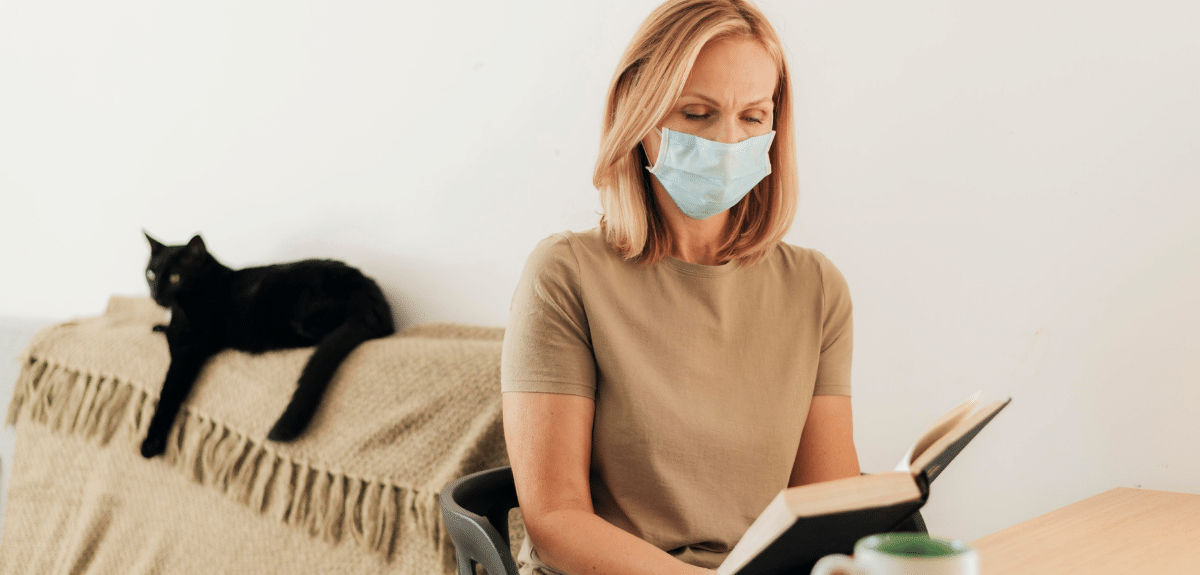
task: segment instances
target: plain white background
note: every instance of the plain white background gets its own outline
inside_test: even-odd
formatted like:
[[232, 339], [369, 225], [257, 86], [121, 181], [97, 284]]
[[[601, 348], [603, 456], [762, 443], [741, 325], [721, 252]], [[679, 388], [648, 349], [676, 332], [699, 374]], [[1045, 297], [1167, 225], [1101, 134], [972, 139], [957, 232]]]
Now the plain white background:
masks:
[[[762, 0], [788, 49], [797, 95], [801, 207], [788, 241], [824, 251], [847, 276], [855, 304], [854, 402], [858, 450], [865, 471], [889, 470], [926, 423], [978, 389], [1014, 401], [936, 482], [926, 515], [933, 533], [971, 539], [1115, 486], [1200, 492], [1197, 407], [1200, 397], [1200, 33], [1200, 4], [1180, 0], [835, 2]], [[22, 321], [98, 314], [111, 294], [144, 294], [145, 229], [174, 244], [200, 232], [227, 265], [242, 266], [327, 256], [359, 266], [382, 283], [402, 324], [438, 320], [502, 326], [519, 271], [535, 242], [553, 232], [595, 226], [599, 204], [591, 180], [604, 92], [621, 51], [655, 0], [395, 2], [105, 2], [0, 1], [0, 316]]]

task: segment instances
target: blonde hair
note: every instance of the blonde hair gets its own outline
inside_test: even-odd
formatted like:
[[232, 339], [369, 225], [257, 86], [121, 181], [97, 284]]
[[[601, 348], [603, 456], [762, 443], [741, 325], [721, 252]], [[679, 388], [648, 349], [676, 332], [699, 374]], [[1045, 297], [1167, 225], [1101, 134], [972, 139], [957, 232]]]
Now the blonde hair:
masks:
[[722, 261], [738, 260], [743, 266], [755, 262], [781, 241], [795, 217], [798, 188], [791, 106], [790, 77], [780, 41], [762, 12], [745, 0], [669, 0], [650, 14], [640, 27], [622, 57], [610, 85], [603, 122], [601, 146], [592, 181], [600, 192], [603, 211], [601, 226], [606, 242], [625, 259], [638, 259], [650, 265], [670, 255], [674, 243], [658, 207], [644, 167], [649, 163], [640, 143], [679, 98], [698, 54], [708, 42], [733, 37], [748, 37], [757, 40], [773, 58], [779, 71], [774, 97], [774, 142], [769, 153], [772, 173], [753, 188], [747, 199], [731, 208], [725, 240], [718, 255]]

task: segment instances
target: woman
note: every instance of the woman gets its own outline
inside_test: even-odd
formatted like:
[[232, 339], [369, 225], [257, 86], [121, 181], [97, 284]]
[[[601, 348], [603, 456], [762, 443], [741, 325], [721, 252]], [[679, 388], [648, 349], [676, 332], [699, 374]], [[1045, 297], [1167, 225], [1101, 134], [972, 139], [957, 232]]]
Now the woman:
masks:
[[788, 72], [776, 34], [757, 8], [741, 0], [673, 0], [653, 11], [634, 37], [611, 83], [595, 180], [605, 209], [599, 228], [581, 233], [560, 233], [541, 242], [530, 257], [513, 300], [502, 365], [505, 433], [528, 537], [520, 557], [523, 571], [572, 574], [697, 573], [716, 567], [763, 508], [784, 487], [858, 475], [859, 468], [852, 436], [849, 378], [852, 341], [851, 304], [844, 278], [822, 254], [780, 242], [793, 220], [797, 188]]

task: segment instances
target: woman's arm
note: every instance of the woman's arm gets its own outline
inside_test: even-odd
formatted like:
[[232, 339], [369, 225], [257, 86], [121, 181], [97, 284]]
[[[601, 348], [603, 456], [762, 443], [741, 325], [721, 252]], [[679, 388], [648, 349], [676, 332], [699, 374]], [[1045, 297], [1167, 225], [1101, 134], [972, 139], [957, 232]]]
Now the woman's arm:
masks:
[[593, 512], [589, 480], [594, 401], [585, 397], [552, 393], [504, 392], [503, 397], [503, 417], [506, 442], [527, 534], [535, 543], [539, 558], [559, 571], [572, 575], [698, 574], [710, 572], [683, 562], [643, 540], [605, 521]]
[[850, 396], [819, 395], [813, 397], [799, 446], [789, 485], [790, 487], [860, 475], [860, 468], [853, 440], [853, 428]]

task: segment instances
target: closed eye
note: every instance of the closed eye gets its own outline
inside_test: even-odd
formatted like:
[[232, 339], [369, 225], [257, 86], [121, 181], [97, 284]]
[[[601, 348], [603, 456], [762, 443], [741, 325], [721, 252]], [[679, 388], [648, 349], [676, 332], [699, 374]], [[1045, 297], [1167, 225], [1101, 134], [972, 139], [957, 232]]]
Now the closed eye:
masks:
[[[708, 120], [712, 115], [707, 113], [703, 114], [698, 114], [686, 112], [683, 112], [684, 119], [695, 121]], [[763, 124], [765, 120], [764, 117], [747, 116], [742, 118], [743, 121], [758, 124]]]

